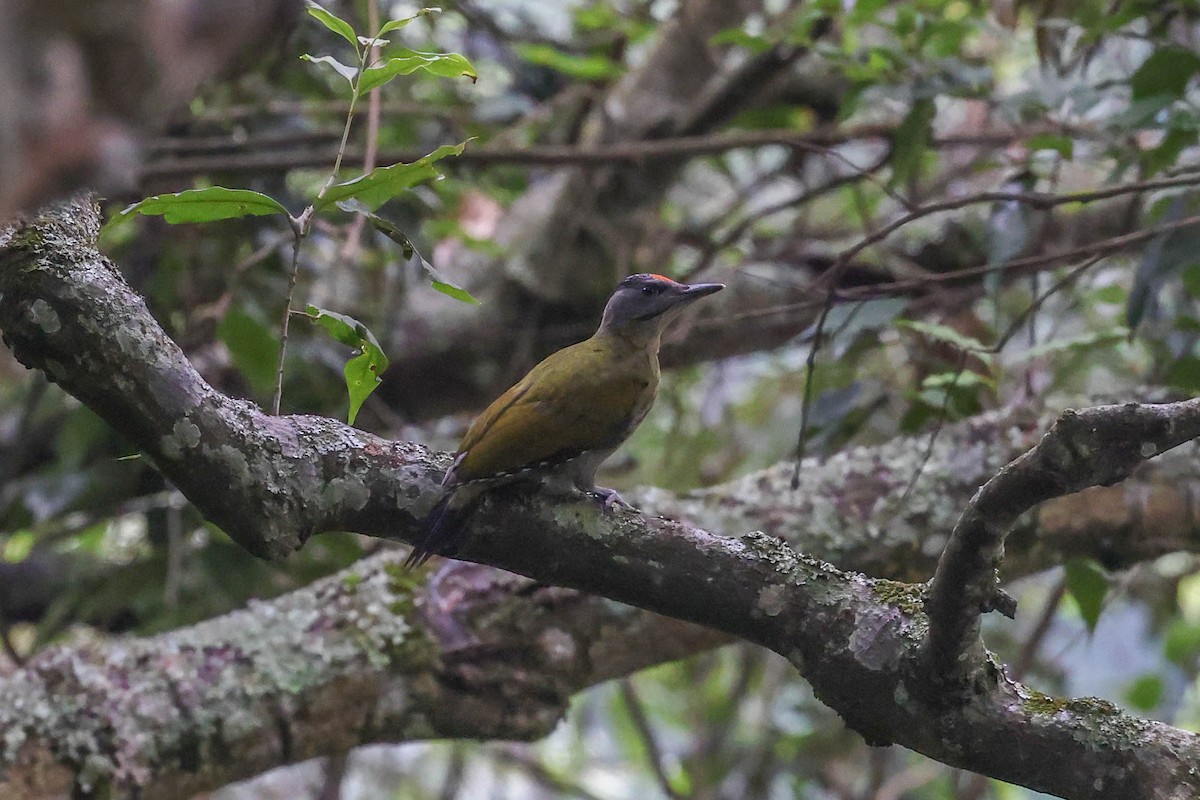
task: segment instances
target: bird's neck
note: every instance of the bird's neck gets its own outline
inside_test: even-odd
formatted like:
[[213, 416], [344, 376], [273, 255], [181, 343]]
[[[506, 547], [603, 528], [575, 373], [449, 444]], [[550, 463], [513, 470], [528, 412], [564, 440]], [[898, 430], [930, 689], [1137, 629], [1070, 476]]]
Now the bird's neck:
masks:
[[607, 343], [616, 349], [648, 354], [656, 359], [660, 348], [663, 326], [655, 320], [644, 322], [634, 322], [621, 325], [601, 325], [592, 338]]

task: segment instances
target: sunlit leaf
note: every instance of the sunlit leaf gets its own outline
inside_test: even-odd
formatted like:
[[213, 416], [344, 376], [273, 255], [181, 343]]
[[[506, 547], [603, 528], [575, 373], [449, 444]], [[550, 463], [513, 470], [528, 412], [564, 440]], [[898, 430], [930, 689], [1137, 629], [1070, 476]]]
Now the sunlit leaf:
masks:
[[314, 63], [327, 64], [352, 85], [356, 77], [358, 70], [355, 68], [342, 63], [331, 56], [313, 56], [309, 54], [302, 54], [301, 59]]
[[144, 199], [127, 207], [120, 212], [117, 217], [125, 217], [135, 213], [146, 215], [160, 215], [170, 224], [206, 222], [244, 217], [277, 214], [287, 215], [288, 211], [279, 202], [268, 196], [255, 191], [214, 186], [201, 189], [186, 190], [178, 193], [158, 195]]
[[1071, 160], [1073, 156], [1073, 139], [1066, 135], [1049, 133], [1038, 133], [1026, 139], [1026, 146], [1030, 151], [1045, 150], [1051, 150], [1057, 152], [1066, 160]]
[[344, 372], [349, 398], [348, 423], [352, 425], [363, 403], [381, 382], [381, 376], [390, 364], [376, 338], [364, 324], [349, 316], [308, 305], [304, 312], [337, 341], [357, 349], [361, 352], [347, 361]]
[[0, 549], [0, 560], [9, 563], [17, 563], [25, 560], [32, 551], [37, 538], [35, 533], [30, 530], [20, 530], [12, 533], [4, 540], [3, 545]]
[[385, 202], [405, 190], [417, 184], [440, 177], [440, 173], [431, 165], [445, 157], [462, 154], [467, 142], [456, 145], [443, 145], [433, 152], [412, 163], [400, 163], [385, 167], [379, 167], [364, 175], [349, 181], [334, 184], [314, 204], [318, 211], [340, 201], [353, 198], [361, 202], [370, 210], [375, 210]]
[[1066, 583], [1067, 591], [1075, 601], [1090, 632], [1094, 632], [1108, 589], [1108, 577], [1102, 568], [1091, 559], [1077, 558], [1069, 560], [1065, 565]]
[[440, 13], [441, 9], [437, 7], [422, 8], [417, 14], [403, 18], [390, 20], [382, 26], [377, 36], [382, 36], [390, 32], [404, 27], [413, 21], [422, 17]]
[[399, 55], [387, 58], [383, 63], [365, 69], [359, 85], [359, 92], [367, 92], [385, 84], [397, 76], [410, 74], [417, 71], [423, 71], [436, 76], [452, 78], [466, 77], [475, 82], [478, 78], [478, 74], [467, 58], [457, 53], [426, 53], [408, 50], [402, 50]]
[[603, 55], [579, 55], [564, 52], [548, 44], [521, 44], [514, 47], [516, 54], [529, 63], [547, 67], [577, 80], [592, 81], [619, 77], [624, 71], [622, 65]]
[[349, 23], [330, 12], [311, 0], [307, 1], [307, 10], [310, 15], [319, 21], [327, 28], [353, 45], [357, 53], [358, 49], [357, 37], [353, 28]]
[[379, 359], [383, 351], [373, 351], [369, 348], [348, 360], [344, 367], [344, 375], [349, 397], [349, 402], [347, 423], [353, 425], [360, 410], [367, 397], [382, 383], [380, 373], [387, 367], [386, 357], [381, 365]]

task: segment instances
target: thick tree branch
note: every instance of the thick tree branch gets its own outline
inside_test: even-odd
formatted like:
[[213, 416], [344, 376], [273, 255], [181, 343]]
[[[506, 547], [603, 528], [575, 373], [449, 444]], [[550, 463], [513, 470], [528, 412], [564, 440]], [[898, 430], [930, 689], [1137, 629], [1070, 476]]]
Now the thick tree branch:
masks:
[[569, 695], [595, 683], [729, 641], [718, 632], [589, 598], [568, 590], [537, 587], [526, 579], [473, 565], [457, 564], [424, 587], [401, 568], [402, 556], [394, 552], [374, 557], [289, 595], [162, 636], [84, 644], [44, 651], [26, 668], [0, 681], [0, 796], [52, 800], [77, 790], [89, 796], [187, 797], [276, 767], [364, 744], [442, 738], [534, 739], [547, 735], [561, 717]]
[[1095, 486], [1109, 486], [1128, 477], [1134, 468], [1158, 454], [1200, 437], [1200, 399], [1160, 405], [1127, 404], [1064, 412], [1038, 445], [1002, 469], [978, 491], [957, 523], [930, 584], [927, 608], [930, 617], [929, 654], [935, 672], [953, 680], [970, 678], [984, 663], [978, 616], [994, 604], [998, 589], [997, 571], [1003, 557], [1004, 539], [1020, 515], [1042, 502]]
[[[939, 696], [943, 680], [924, 656], [927, 626], [922, 589], [842, 572], [759, 532], [731, 539], [683, 523], [648, 518], [628, 509], [606, 517], [587, 499], [552, 501], [515, 490], [493, 493], [473, 518], [465, 558], [504, 567], [544, 582], [589, 591], [736, 635], [779, 651], [799, 667], [819, 695], [870, 741], [899, 743], [951, 764], [1068, 797], [1191, 797], [1200, 786], [1191, 766], [1200, 758], [1200, 742], [1193, 734], [1125, 716], [1103, 703], [1053, 700], [1006, 680], [998, 666], [984, 661], [968, 695]], [[203, 383], [108, 262], [92, 250], [97, 210], [85, 200], [52, 211], [0, 243], [0, 329], [20, 360], [49, 374], [143, 448], [199, 509], [251, 549], [268, 555], [284, 553], [318, 531], [335, 528], [408, 539], [438, 492], [432, 479], [446, 461], [415, 445], [385, 441], [328, 419], [265, 416], [250, 404], [224, 397]], [[1102, 461], [1090, 475], [1075, 469], [1072, 486], [1112, 480], [1131, 463], [1125, 456], [1118, 467]], [[1162, 446], [1187, 434], [1166, 426], [1153, 441]], [[1130, 444], [1146, 432], [1132, 425], [1121, 450], [1127, 457]], [[1137, 420], [1162, 418], [1160, 412], [1133, 407]]]

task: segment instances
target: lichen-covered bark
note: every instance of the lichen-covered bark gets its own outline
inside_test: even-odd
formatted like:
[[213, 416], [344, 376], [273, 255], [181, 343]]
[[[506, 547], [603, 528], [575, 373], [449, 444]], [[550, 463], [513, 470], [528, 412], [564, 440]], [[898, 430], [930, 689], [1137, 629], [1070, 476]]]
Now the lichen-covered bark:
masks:
[[967, 682], [985, 664], [979, 629], [981, 614], [995, 606], [998, 590], [998, 569], [1003, 559], [1005, 538], [1019, 516], [1044, 501], [1096, 486], [1109, 486], [1124, 479], [1150, 458], [1200, 437], [1200, 399], [1159, 405], [1130, 404], [1064, 411], [1038, 444], [1004, 467], [974, 495], [955, 526], [930, 584], [927, 608], [932, 622], [927, 647], [933, 670], [946, 684]]
[[[467, 564], [442, 572], [433, 590], [404, 570], [396, 552], [380, 555], [289, 595], [162, 636], [55, 647], [0, 683], [0, 797], [59, 798], [75, 790], [96, 796], [127, 796], [138, 790], [142, 799], [188, 796], [279, 766], [373, 742], [452, 737], [531, 739], [546, 735], [562, 715], [568, 695], [596, 682], [726, 641], [720, 633], [555, 588], [533, 588], [527, 580]], [[666, 649], [636, 647], [634, 636], [666, 643]]]
[[[969, 692], [941, 693], [944, 677], [924, 655], [929, 630], [923, 588], [840, 571], [757, 529], [733, 539], [695, 526], [622, 509], [606, 516], [587, 498], [553, 499], [513, 488], [492, 493], [472, 517], [464, 558], [506, 568], [544, 583], [583, 590], [706, 626], [774, 649], [794, 662], [821, 697], [871, 742], [896, 742], [954, 765], [1071, 798], [1192, 798], [1200, 789], [1193, 767], [1200, 757], [1200, 741], [1193, 734], [1127, 716], [1104, 704], [1048, 698], [1009, 681], [981, 648], [963, 651], [977, 662]], [[50, 211], [0, 243], [0, 329], [19, 360], [46, 373], [136, 442], [201, 510], [252, 551], [281, 555], [323, 529], [353, 530], [388, 538], [412, 539], [422, 515], [439, 495], [435, 480], [447, 458], [409, 443], [390, 442], [330, 420], [303, 416], [272, 417], [207, 387], [106, 260], [93, 251], [96, 207], [83, 199]], [[58, 739], [38, 725], [52, 702], [42, 702], [29, 717], [10, 717], [3, 733], [9, 764], [75, 781], [144, 780], [151, 794], [161, 775], [200, 771], [225, 751], [203, 749], [207, 728], [196, 727], [202, 745], [154, 744], [145, 753], [171, 753], [166, 762], [147, 757], [150, 775], [128, 766], [142, 750], [114, 751], [111, 722], [89, 738], [57, 725]], [[413, 681], [405, 645], [432, 641], [441, 657], [462, 647], [461, 624], [429, 624], [418, 634], [402, 612], [402, 600], [377, 603], [360, 610], [347, 598], [331, 631], [308, 619], [333, 652], [334, 684], [361, 688], [359, 664], [377, 660], [375, 679], [393, 671]], [[839, 515], [880, 513], [879, 537], [905, 515], [876, 490], [903, 484], [910, 471], [892, 475], [861, 451], [845, 461], [862, 465], [857, 492], [833, 493], [790, 516], [820, 531]], [[76, 664], [64, 651], [48, 652], [12, 681], [34, 680], [39, 669], [69, 677], [44, 683], [65, 686], [65, 697], [103, 708], [103, 677], [131, 662], [119, 645], [107, 645]], [[168, 638], [127, 644], [146, 671], [147, 709], [163, 708], [173, 689], [172, 658], [184, 658], [188, 670], [206, 674], [204, 645], [176, 655]], [[931, 466], [930, 480], [955, 487], [972, 465], [1004, 452], [1005, 436], [1026, 437], [1026, 428], [1006, 426], [998, 444], [981, 427], [978, 452], [943, 453]], [[508, 735], [486, 700], [437, 730], [455, 735]], [[1172, 420], [1157, 445], [1191, 436], [1191, 405], [1144, 411]], [[517, 652], [486, 669], [490, 689], [530, 677]], [[122, 708], [128, 732], [154, 738], [156, 717], [136, 701]], [[1135, 438], [1121, 438], [1121, 470], [1155, 452]], [[283, 690], [270, 654], [245, 643], [251, 662], [270, 667], [264, 685]], [[1063, 439], [1080, 464], [1087, 461], [1090, 429]], [[1100, 431], [1120, 409], [1087, 413], [1086, 419]], [[1042, 498], [1087, 484], [1076, 476], [1056, 484]], [[360, 650], [339, 650], [345, 633], [368, 639]], [[297, 682], [306, 676], [290, 657], [281, 674]], [[434, 581], [426, 606], [454, 594]], [[17, 707], [17, 695], [36, 695], [36, 681], [12, 694], [7, 710]], [[1103, 463], [1092, 478], [1103, 483], [1118, 473]], [[836, 480], [836, 472], [810, 468], [810, 480]], [[403, 714], [388, 735], [412, 735]], [[217, 665], [237, 670], [242, 661], [219, 656]], [[203, 627], [176, 634], [206, 641]], [[557, 653], [564, 637], [553, 634], [546, 640]], [[295, 753], [294, 730], [279, 736]], [[441, 709], [436, 693], [421, 709]], [[560, 702], [566, 687], [548, 692]], [[915, 514], [932, 513], [918, 501]]]

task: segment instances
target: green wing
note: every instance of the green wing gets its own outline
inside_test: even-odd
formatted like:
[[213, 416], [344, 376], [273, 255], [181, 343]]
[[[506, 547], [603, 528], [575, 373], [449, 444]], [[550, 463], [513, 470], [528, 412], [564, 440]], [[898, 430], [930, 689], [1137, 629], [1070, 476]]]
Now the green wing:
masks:
[[[657, 373], [643, 358], [641, 370], [619, 362], [605, 344], [588, 340], [552, 354], [494, 402], [475, 420], [459, 447], [460, 455], [452, 471], [453, 483], [511, 473], [538, 463], [565, 460], [588, 451], [614, 447], [625, 438], [653, 399], [657, 384]], [[598, 367], [608, 362], [609, 370]]]

